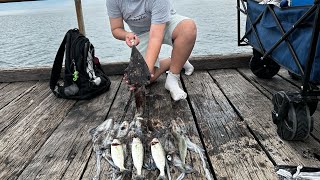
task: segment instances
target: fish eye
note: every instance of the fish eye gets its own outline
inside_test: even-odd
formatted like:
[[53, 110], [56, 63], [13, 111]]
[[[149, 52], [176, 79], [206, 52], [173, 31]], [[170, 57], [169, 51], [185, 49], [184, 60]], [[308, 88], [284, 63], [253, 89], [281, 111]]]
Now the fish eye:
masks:
[[155, 145], [160, 142], [152, 142], [151, 145]]

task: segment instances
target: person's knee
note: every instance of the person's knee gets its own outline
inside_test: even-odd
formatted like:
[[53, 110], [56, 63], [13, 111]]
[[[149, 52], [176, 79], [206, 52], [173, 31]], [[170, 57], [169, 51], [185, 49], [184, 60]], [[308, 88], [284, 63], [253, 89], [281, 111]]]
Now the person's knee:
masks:
[[191, 20], [186, 20], [186, 28], [184, 28], [187, 33], [185, 34], [188, 34], [191, 38], [192, 39], [196, 39], [197, 33], [197, 29], [196, 24], [193, 20], [189, 19]]
[[197, 34], [197, 30], [196, 23], [191, 19], [187, 19], [180, 22], [179, 27], [176, 32], [177, 36], [178, 37], [184, 39], [184, 41], [190, 42], [194, 42], [196, 39]]

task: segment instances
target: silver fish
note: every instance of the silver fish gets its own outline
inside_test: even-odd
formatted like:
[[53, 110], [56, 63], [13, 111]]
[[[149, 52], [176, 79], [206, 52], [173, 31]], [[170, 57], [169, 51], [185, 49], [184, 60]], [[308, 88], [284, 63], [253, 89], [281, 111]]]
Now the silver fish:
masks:
[[158, 178], [156, 179], [165, 179], [165, 169], [166, 159], [164, 150], [161, 144], [157, 138], [154, 138], [151, 142], [151, 153], [157, 167], [160, 171], [160, 174]]
[[124, 151], [123, 146], [119, 140], [118, 139], [114, 139], [111, 145], [111, 156], [114, 163], [120, 170], [120, 172], [123, 172], [128, 170], [124, 167]]
[[142, 169], [144, 153], [143, 146], [141, 140], [138, 138], [133, 138], [132, 145], [132, 157], [134, 165], [137, 171], [137, 179], [143, 179], [141, 171]]

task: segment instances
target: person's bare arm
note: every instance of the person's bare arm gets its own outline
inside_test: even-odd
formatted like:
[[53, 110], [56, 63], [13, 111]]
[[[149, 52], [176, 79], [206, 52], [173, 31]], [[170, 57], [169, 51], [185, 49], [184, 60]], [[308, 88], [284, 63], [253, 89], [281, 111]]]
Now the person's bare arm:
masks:
[[150, 30], [148, 46], [146, 53], [146, 62], [148, 66], [149, 70], [151, 74], [154, 74], [154, 65], [156, 61], [160, 51], [164, 35], [164, 32], [166, 24], [164, 23], [162, 24], [152, 24], [150, 28]]
[[124, 29], [123, 18], [121, 17], [117, 18], [109, 18], [110, 23], [111, 31], [114, 37], [119, 40], [126, 41], [126, 44], [131, 47], [132, 46], [132, 42], [130, 41], [134, 40], [136, 46], [137, 45], [139, 44], [139, 39], [135, 34], [131, 32], [128, 32]]

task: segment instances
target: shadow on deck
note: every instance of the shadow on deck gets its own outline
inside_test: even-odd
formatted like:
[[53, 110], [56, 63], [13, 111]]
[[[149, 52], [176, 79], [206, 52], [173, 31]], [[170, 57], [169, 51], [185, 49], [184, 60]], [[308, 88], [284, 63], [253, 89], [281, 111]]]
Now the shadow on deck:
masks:
[[[313, 116], [314, 120], [314, 130], [309, 138], [303, 142], [292, 142], [282, 141], [278, 136], [271, 117], [272, 105], [271, 101], [272, 93], [282, 90], [299, 90], [299, 83], [291, 79], [285, 70], [281, 70], [277, 76], [270, 80], [257, 79], [248, 69], [222, 69], [224, 70], [197, 71], [191, 76], [182, 76], [182, 84], [188, 94], [188, 99], [173, 103], [169, 94], [164, 88], [165, 74], [149, 88], [148, 103], [148, 118], [152, 121], [170, 121], [176, 118], [181, 118], [188, 126], [190, 139], [197, 144], [204, 147], [211, 173], [217, 179], [278, 179], [274, 169], [278, 165], [320, 167], [320, 124], [319, 120], [320, 114], [319, 108]], [[110, 90], [97, 98], [87, 101], [78, 101], [58, 99], [50, 92], [47, 81], [37, 81], [6, 83], [0, 83], [0, 126], [0, 179], [91, 179], [95, 173], [95, 154], [92, 149], [91, 137], [87, 131], [100, 124], [107, 118], [120, 119], [124, 114], [127, 121], [134, 117], [134, 108], [132, 104], [125, 112], [125, 107], [130, 95], [128, 89], [121, 76], [111, 76], [112, 85]], [[201, 174], [189, 174], [184, 179], [205, 179], [201, 162], [197, 154], [188, 151], [187, 162]], [[102, 170], [101, 179], [111, 179], [110, 166], [103, 160], [101, 164]], [[175, 179], [179, 174], [176, 168], [171, 168], [171, 176]], [[146, 172], [149, 179], [155, 179], [158, 172]]]

